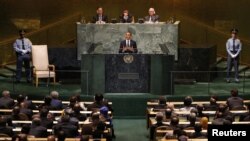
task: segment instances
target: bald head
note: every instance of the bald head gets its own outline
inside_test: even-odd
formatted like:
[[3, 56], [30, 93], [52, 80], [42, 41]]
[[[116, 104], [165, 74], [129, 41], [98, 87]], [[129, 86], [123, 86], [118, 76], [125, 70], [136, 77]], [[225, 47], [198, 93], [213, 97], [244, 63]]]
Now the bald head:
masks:
[[149, 15], [152, 16], [155, 14], [155, 9], [153, 8], [149, 8]]
[[2, 93], [2, 96], [5, 97], [10, 97], [10, 92], [8, 90], [4, 90]]

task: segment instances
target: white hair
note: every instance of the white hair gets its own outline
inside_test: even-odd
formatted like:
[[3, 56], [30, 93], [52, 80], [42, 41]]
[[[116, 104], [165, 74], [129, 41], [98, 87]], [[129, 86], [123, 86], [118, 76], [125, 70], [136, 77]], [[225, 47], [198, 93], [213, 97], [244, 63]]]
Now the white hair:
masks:
[[52, 98], [58, 98], [59, 97], [59, 93], [56, 91], [51, 91], [50, 95], [51, 95]]

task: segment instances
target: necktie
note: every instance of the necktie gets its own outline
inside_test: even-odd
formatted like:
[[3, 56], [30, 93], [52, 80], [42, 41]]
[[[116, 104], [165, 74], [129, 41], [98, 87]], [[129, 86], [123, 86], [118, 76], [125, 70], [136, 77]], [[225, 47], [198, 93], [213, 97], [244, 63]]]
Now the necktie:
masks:
[[130, 40], [128, 40], [128, 45], [130, 48]]
[[153, 21], [152, 20], [151, 17], [150, 15], [149, 22]]
[[24, 39], [22, 39], [22, 49], [25, 50]]
[[236, 50], [235, 45], [235, 39], [233, 39], [233, 52], [237, 51]]

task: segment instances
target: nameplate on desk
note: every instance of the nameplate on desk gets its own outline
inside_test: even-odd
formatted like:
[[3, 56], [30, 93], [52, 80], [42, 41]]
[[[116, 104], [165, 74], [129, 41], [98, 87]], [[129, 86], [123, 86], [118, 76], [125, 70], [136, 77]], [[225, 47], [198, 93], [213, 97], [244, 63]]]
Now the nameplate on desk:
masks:
[[139, 79], [139, 73], [118, 73], [118, 79]]

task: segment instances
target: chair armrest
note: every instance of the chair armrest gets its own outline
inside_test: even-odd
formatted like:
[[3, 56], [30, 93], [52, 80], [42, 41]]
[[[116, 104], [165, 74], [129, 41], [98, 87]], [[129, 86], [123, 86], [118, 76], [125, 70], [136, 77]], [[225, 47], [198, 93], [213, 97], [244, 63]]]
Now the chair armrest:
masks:
[[30, 67], [32, 68], [33, 72], [33, 74], [36, 70], [35, 66]]
[[51, 71], [55, 71], [55, 66], [53, 65], [49, 65], [47, 66], [53, 70]]

